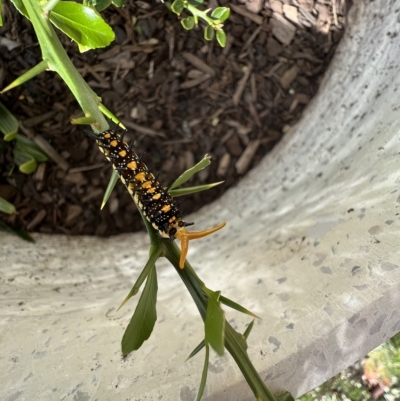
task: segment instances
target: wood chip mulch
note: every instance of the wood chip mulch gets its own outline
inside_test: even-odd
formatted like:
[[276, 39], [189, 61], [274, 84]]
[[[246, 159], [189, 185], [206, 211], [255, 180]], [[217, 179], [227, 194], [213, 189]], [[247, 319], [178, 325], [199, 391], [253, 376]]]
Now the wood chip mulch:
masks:
[[[134, 149], [156, 173], [161, 172], [160, 180], [165, 186], [207, 154], [212, 155], [213, 164], [195, 177], [189, 185], [196, 185], [224, 180], [224, 184], [214, 189], [186, 197], [181, 209], [186, 213], [193, 212], [214, 199], [236, 183], [272, 149], [290, 127], [298, 121], [305, 107], [314, 95], [343, 33], [349, 2], [344, 0], [243, 0], [243, 4], [211, 0], [207, 6], [230, 6], [232, 15], [225, 26], [228, 37], [227, 46], [223, 49], [215, 42], [205, 42], [201, 28], [185, 32], [178, 19], [163, 4], [137, 1], [122, 9], [111, 8], [103, 14], [116, 33], [116, 41], [108, 48], [80, 54], [75, 44], [61, 34], [59, 36], [74, 64], [105, 105], [117, 115], [129, 130], [128, 139], [134, 139]], [[143, 225], [132, 201], [122, 184], [118, 184], [104, 210], [99, 209], [111, 172], [111, 167], [92, 141], [86, 137], [81, 126], [73, 126], [70, 118], [82, 116], [77, 103], [59, 77], [46, 71], [23, 85], [1, 95], [0, 99], [22, 124], [20, 132], [31, 137], [52, 154], [53, 162], [41, 164], [33, 175], [26, 176], [13, 169], [12, 145], [3, 143], [5, 151], [0, 154], [0, 195], [14, 204], [19, 212], [12, 216], [1, 214], [0, 218], [12, 226], [43, 233], [111, 235], [143, 229]], [[23, 19], [7, 1], [3, 10], [3, 26], [0, 30], [0, 88], [4, 87], [41, 60], [40, 48], [29, 22]]]

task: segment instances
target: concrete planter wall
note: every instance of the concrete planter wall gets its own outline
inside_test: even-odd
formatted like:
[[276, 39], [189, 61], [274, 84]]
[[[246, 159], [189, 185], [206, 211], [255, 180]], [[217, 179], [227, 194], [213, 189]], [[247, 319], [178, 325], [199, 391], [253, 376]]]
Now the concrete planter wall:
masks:
[[[350, 24], [318, 95], [311, 103], [302, 120], [247, 178], [222, 198], [193, 217], [199, 230], [224, 220], [229, 223], [224, 230], [192, 245], [189, 259], [208, 286], [241, 303], [263, 318], [255, 326], [249, 340], [249, 354], [256, 367], [272, 390], [287, 389], [295, 396], [301, 395], [352, 363], [400, 330], [400, 38], [400, 1], [378, 0], [372, 3], [356, 1], [349, 15]], [[27, 244], [1, 233], [0, 350], [0, 395], [7, 400], [193, 400], [200, 380], [203, 358], [199, 356], [185, 363], [186, 357], [202, 338], [202, 324], [193, 303], [173, 269], [164, 262], [158, 264], [159, 280], [158, 320], [154, 333], [141, 349], [125, 361], [121, 360], [119, 342], [136, 303], [133, 299], [121, 312], [115, 312], [146, 261], [149, 241], [144, 234], [126, 235], [107, 239], [36, 235], [37, 245]], [[205, 400], [252, 400], [251, 393], [230, 356], [212, 359]], [[228, 320], [243, 331], [249, 319], [227, 310]]]

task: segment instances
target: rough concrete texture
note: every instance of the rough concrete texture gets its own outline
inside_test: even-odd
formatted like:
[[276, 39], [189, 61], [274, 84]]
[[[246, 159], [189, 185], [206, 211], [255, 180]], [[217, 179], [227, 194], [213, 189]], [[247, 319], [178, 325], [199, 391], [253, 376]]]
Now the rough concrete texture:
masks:
[[[302, 121], [287, 134], [284, 140], [238, 187], [231, 190], [219, 201], [194, 216], [198, 230], [226, 220], [227, 227], [210, 237], [193, 243], [189, 259], [208, 286], [241, 303], [262, 317], [263, 321], [257, 321], [249, 340], [249, 354], [259, 372], [272, 390], [287, 389], [296, 397], [311, 389], [355, 361], [400, 330], [400, 89], [400, 48], [398, 34], [400, 27], [400, 1], [377, 0], [373, 2], [355, 2], [350, 14], [350, 24], [318, 95], [311, 103]], [[193, 303], [173, 269], [164, 262], [158, 264], [159, 280], [158, 320], [153, 335], [140, 350], [123, 361], [120, 354], [120, 339], [136, 303], [134, 299], [120, 312], [115, 312], [146, 261], [148, 241], [145, 235], [127, 235], [110, 239], [37, 236], [37, 244], [31, 245], [1, 234], [0, 347], [0, 397], [8, 401], [37, 400], [194, 400], [202, 369], [202, 354], [185, 363], [186, 357], [202, 338], [202, 324]], [[209, 401], [254, 399], [229, 355], [220, 358], [213, 356], [205, 398]], [[242, 331], [249, 319], [227, 310], [227, 319]]]

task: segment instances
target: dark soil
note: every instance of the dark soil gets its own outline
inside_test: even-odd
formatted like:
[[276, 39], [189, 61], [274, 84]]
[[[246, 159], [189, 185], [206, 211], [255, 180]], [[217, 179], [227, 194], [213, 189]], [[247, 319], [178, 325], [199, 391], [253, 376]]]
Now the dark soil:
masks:
[[[122, 9], [111, 8], [102, 14], [116, 32], [116, 41], [110, 47], [81, 54], [74, 43], [60, 34], [60, 38], [74, 64], [108, 109], [118, 116], [129, 130], [128, 139], [134, 139], [134, 149], [156, 173], [161, 172], [160, 182], [167, 185], [206, 154], [212, 155], [213, 164], [194, 178], [189, 184], [195, 185], [225, 180], [224, 184], [213, 189], [186, 197], [181, 209], [186, 213], [193, 212], [217, 197], [237, 182], [271, 150], [289, 128], [298, 121], [305, 107], [317, 91], [320, 82], [343, 32], [347, 2], [332, 0], [267, 0], [258, 14], [251, 14], [246, 8], [254, 9], [258, 2], [250, 2], [244, 6], [220, 0], [219, 5], [231, 6], [231, 16], [225, 26], [229, 41], [225, 49], [220, 48], [216, 42], [205, 42], [202, 29], [184, 31], [177, 17], [162, 4], [135, 1]], [[36, 232], [49, 233], [110, 235], [143, 229], [143, 225], [132, 200], [119, 182], [105, 208], [100, 212], [101, 201], [112, 171], [111, 167], [94, 143], [82, 130], [87, 127], [71, 125], [71, 119], [82, 115], [77, 103], [61, 79], [52, 72], [45, 72], [24, 84], [1, 95], [0, 100], [21, 122], [21, 132], [53, 146], [66, 166], [64, 170], [54, 162], [43, 163], [32, 176], [22, 175], [14, 165], [11, 143], [4, 144], [4, 153], [0, 153], [0, 196], [15, 204], [18, 213], [11, 216], [1, 214], [0, 218], [12, 226]], [[0, 41], [0, 88], [4, 87], [41, 60], [41, 52], [30, 23], [5, 1], [0, 35], [19, 44], [12, 51]]]

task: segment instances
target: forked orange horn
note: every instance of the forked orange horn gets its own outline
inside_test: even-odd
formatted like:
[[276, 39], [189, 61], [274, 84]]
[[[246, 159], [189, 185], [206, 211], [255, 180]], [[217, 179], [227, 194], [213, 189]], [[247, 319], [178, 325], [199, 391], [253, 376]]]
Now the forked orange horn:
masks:
[[211, 234], [223, 228], [227, 224], [224, 222], [219, 225], [215, 227], [203, 231], [197, 232], [189, 232], [184, 228], [180, 229], [176, 235], [177, 238], [181, 240], [181, 252], [179, 264], [179, 268], [183, 269], [185, 261], [188, 251], [189, 240], [201, 238]]

